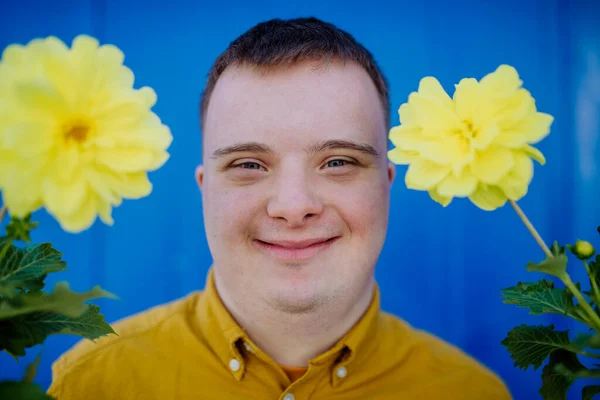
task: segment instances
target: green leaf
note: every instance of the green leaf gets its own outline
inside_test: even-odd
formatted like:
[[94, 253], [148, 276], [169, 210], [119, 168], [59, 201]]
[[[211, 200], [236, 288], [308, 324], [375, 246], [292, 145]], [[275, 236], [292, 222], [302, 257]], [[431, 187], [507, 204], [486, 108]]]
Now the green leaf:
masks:
[[31, 382], [8, 381], [0, 382], [0, 399], [31, 400], [53, 400], [53, 398], [45, 393], [39, 385]]
[[587, 386], [583, 388], [582, 393], [582, 400], [592, 400], [593, 398], [596, 394], [600, 394], [600, 385], [596, 385], [592, 386]]
[[30, 232], [37, 227], [39, 223], [30, 221], [31, 215], [32, 214], [28, 214], [27, 216], [21, 219], [20, 218], [12, 217], [9, 223], [6, 228], [7, 236], [14, 240], [20, 240], [28, 243], [31, 242]]
[[23, 380], [25, 382], [33, 382], [34, 379], [37, 374], [37, 369], [39, 365], [39, 363], [41, 359], [41, 353], [39, 353], [33, 363], [29, 364], [26, 368], [26, 371], [25, 376]]
[[565, 247], [563, 246], [559, 246], [558, 242], [556, 241], [554, 241], [550, 249], [551, 253], [555, 256], [557, 256], [565, 253]]
[[102, 336], [115, 333], [111, 326], [104, 321], [103, 315], [99, 313], [99, 307], [94, 305], [88, 305], [86, 310], [81, 316], [74, 318], [52, 312], [36, 312], [5, 320], [0, 320], [0, 350], [6, 350], [15, 357], [25, 355], [25, 349], [42, 343], [51, 334], [72, 334], [92, 340]]
[[545, 326], [541, 325], [535, 326], [522, 325], [512, 329], [501, 343], [506, 346], [511, 355], [511, 358], [515, 361], [514, 366], [526, 370], [531, 366], [535, 369], [539, 368], [547, 357], [557, 350], [566, 348], [570, 345], [569, 340], [568, 331], [555, 331], [553, 325]]
[[519, 282], [517, 286], [507, 288], [502, 290], [502, 295], [505, 299], [502, 303], [509, 304], [514, 304], [521, 307], [530, 309], [530, 314], [538, 315], [544, 313], [553, 313], [563, 315], [569, 315], [576, 319], [580, 320], [580, 317], [572, 313], [574, 305], [573, 300], [573, 295], [568, 291], [564, 289], [554, 288], [554, 282], [545, 279], [535, 283]]
[[18, 248], [11, 244], [8, 249], [4, 258], [0, 260], [0, 294], [7, 295], [16, 289], [36, 290], [40, 290], [40, 284], [43, 288], [43, 278], [49, 273], [63, 271], [66, 267], [66, 263], [60, 259], [62, 254], [53, 248], [50, 243], [30, 245], [23, 248]]
[[[566, 376], [561, 371], [567, 369], [573, 373], [586, 369], [579, 361], [576, 354], [566, 350], [559, 349], [551, 354], [549, 363], [544, 368], [542, 374], [542, 386], [539, 391], [544, 400], [566, 400], [567, 392], [569, 388], [577, 378], [570, 375]], [[562, 367], [557, 369], [559, 365]]]
[[116, 298], [114, 295], [96, 286], [90, 291], [83, 293], [78, 293], [71, 291], [67, 282], [61, 282], [56, 284], [55, 290], [49, 294], [43, 292], [21, 293], [10, 299], [0, 302], [0, 320], [15, 317], [15, 316], [39, 311], [51, 311], [73, 317], [77, 317], [86, 311], [87, 307], [84, 302], [91, 299], [103, 297]]
[[568, 261], [567, 256], [562, 253], [552, 258], [548, 258], [540, 263], [536, 264], [531, 261], [526, 267], [529, 272], [534, 271], [545, 273], [559, 278], [565, 275]]

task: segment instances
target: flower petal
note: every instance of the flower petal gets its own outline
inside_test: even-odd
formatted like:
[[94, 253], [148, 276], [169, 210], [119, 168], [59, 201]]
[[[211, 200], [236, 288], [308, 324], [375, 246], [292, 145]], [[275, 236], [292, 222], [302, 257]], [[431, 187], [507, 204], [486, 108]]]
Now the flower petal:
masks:
[[432, 199], [443, 206], [444, 207], [448, 206], [451, 202], [452, 201], [452, 197], [448, 197], [442, 196], [438, 193], [437, 194], [436, 189], [431, 189], [433, 190], [428, 191], [429, 194]]
[[480, 184], [477, 189], [469, 198], [475, 205], [481, 209], [488, 211], [492, 211], [497, 208], [501, 207], [506, 203], [507, 199], [501, 189], [496, 186], [491, 186]]
[[82, 205], [88, 194], [88, 187], [86, 183], [83, 179], [76, 179], [70, 182], [61, 182], [54, 179], [46, 179], [42, 187], [44, 202], [48, 211], [57, 216], [61, 217], [70, 215], [76, 213]]
[[22, 83], [15, 86], [14, 95], [14, 99], [18, 101], [27, 111], [28, 116], [46, 120], [50, 118], [54, 120], [62, 118], [65, 116], [68, 110], [68, 105], [60, 93], [47, 82], [41, 81], [33, 82]]
[[527, 194], [529, 185], [533, 177], [534, 172], [533, 161], [524, 152], [514, 152], [515, 165], [511, 171], [503, 178], [497, 184], [503, 191], [507, 197], [509, 199], [517, 201]]
[[164, 164], [168, 158], [168, 154], [162, 152], [158, 154], [149, 149], [129, 147], [116, 147], [114, 148], [98, 148], [96, 152], [96, 162], [109, 168], [117, 172], [131, 172], [155, 170]]
[[11, 180], [4, 183], [2, 190], [3, 202], [14, 216], [21, 218], [39, 209], [43, 204], [41, 191], [42, 183], [39, 173], [28, 175], [23, 174], [23, 169], [17, 171], [18, 175], [13, 175]]
[[498, 127], [495, 123], [491, 122], [482, 127], [478, 132], [478, 134], [474, 136], [471, 142], [473, 147], [478, 150], [483, 150], [487, 148], [494, 140], [500, 133], [500, 131]]
[[460, 143], [460, 139], [458, 139], [456, 135], [449, 135], [435, 140], [426, 140], [422, 143], [419, 156], [424, 159], [440, 165], [449, 165], [464, 157], [464, 150]]
[[411, 104], [407, 103], [403, 103], [399, 108], [398, 112], [400, 121], [402, 125], [416, 125], [416, 117], [414, 112], [414, 108]]
[[107, 179], [105, 175], [97, 171], [97, 168], [89, 168], [84, 171], [84, 175], [93, 191], [97, 194], [100, 200], [115, 206], [119, 206], [122, 202], [121, 196], [113, 189], [113, 185], [110, 183], [115, 179], [114, 177]]
[[412, 151], [406, 151], [396, 148], [388, 151], [388, 159], [395, 164], [402, 165], [407, 165], [411, 163], [417, 159], [419, 153]]
[[503, 131], [502, 134], [497, 137], [494, 143], [508, 147], [517, 148], [522, 146], [528, 143], [533, 144], [537, 143], [546, 137], [550, 132], [550, 128], [555, 118], [549, 114], [536, 112], [528, 115], [509, 129]]
[[536, 144], [547, 136], [550, 132], [550, 128], [555, 118], [551, 115], [546, 113], [536, 112], [536, 114], [531, 116], [524, 121], [524, 125], [522, 128], [527, 138], [528, 144]]
[[77, 211], [71, 214], [63, 215], [56, 214], [49, 210], [49, 213], [55, 217], [65, 231], [72, 233], [78, 233], [91, 227], [95, 220], [97, 215], [97, 209], [96, 196], [92, 193], [88, 191], [86, 196]]
[[452, 110], [454, 110], [454, 103], [450, 97], [443, 88], [438, 80], [434, 77], [425, 77], [421, 79], [419, 84], [418, 93], [431, 99], [437, 102], [442, 106]]
[[480, 85], [484, 96], [499, 97], [507, 97], [511, 95], [521, 87], [522, 83], [515, 68], [509, 65], [500, 65], [495, 71], [483, 77], [480, 81]]
[[523, 119], [529, 114], [535, 112], [535, 101], [529, 92], [524, 89], [520, 89], [509, 97], [495, 100], [493, 104], [495, 109], [494, 117], [501, 129], [509, 129]]
[[100, 194], [102, 194], [102, 198], [114, 204], [110, 195], [111, 192], [120, 197], [130, 199], [137, 199], [145, 197], [150, 194], [152, 190], [152, 186], [145, 172], [125, 173], [117, 173], [105, 167], [97, 165], [95, 169], [86, 171], [86, 175], [90, 181], [92, 188]]
[[454, 100], [457, 113], [461, 120], [473, 121], [478, 105], [481, 100], [479, 85], [476, 79], [470, 78], [463, 78], [455, 87]]
[[431, 189], [446, 177], [450, 171], [449, 168], [440, 165], [426, 160], [417, 160], [410, 165], [405, 177], [405, 182], [408, 188], [419, 190], [427, 190]]
[[415, 121], [417, 125], [424, 127], [440, 136], [453, 131], [461, 129], [462, 125], [457, 115], [453, 110], [441, 105], [437, 102], [428, 97], [413, 92], [409, 97], [409, 102], [413, 108], [415, 117]]
[[422, 135], [420, 133], [421, 129], [417, 127], [397, 126], [390, 129], [389, 138], [394, 145], [395, 146], [403, 150], [410, 151], [417, 151], [420, 149], [423, 139]]
[[96, 198], [97, 203], [98, 213], [102, 222], [110, 226], [114, 224], [114, 221], [112, 217], [112, 207], [110, 203], [99, 197]]
[[541, 151], [534, 147], [529, 145], [525, 145], [522, 149], [525, 153], [526, 154], [532, 158], [537, 161], [542, 165], [546, 164], [546, 159]]
[[98, 62], [100, 66], [99, 71], [100, 75], [99, 79], [103, 85], [108, 85], [113, 88], [117, 88], [121, 87], [126, 88], [131, 88], [134, 83], [134, 75], [132, 71], [123, 65], [124, 55], [120, 49], [113, 45], [102, 45], [98, 50]]
[[488, 184], [495, 184], [507, 174], [514, 167], [514, 158], [512, 153], [510, 150], [500, 147], [494, 147], [477, 153], [471, 165], [471, 172], [482, 182]]
[[91, 117], [97, 120], [98, 129], [102, 131], [122, 131], [136, 128], [147, 119], [150, 113], [149, 108], [156, 102], [156, 95], [154, 91], [148, 88], [143, 88], [137, 91], [126, 91], [114, 92], [113, 96], [108, 99], [102, 104], [98, 104], [92, 109]]
[[[98, 147], [106, 147], [108, 148], [117, 146], [134, 147], [142, 147], [152, 149], [159, 152], [167, 149], [172, 142], [173, 137], [169, 128], [161, 122], [159, 118], [153, 113], [149, 113], [142, 123], [138, 126], [132, 129], [117, 131], [108, 130], [100, 131], [96, 138], [89, 138], [88, 142]], [[393, 127], [390, 132], [394, 129]]]
[[478, 181], [476, 177], [468, 171], [464, 170], [460, 177], [450, 173], [437, 187], [437, 192], [440, 196], [449, 197], [466, 197], [472, 194], [477, 187]]

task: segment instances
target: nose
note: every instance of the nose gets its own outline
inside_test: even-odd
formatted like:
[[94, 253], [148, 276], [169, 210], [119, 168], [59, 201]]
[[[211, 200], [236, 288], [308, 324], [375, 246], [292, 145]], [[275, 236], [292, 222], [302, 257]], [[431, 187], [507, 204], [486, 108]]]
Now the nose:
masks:
[[298, 227], [304, 225], [308, 219], [313, 218], [319, 215], [323, 212], [323, 204], [316, 196], [305, 176], [301, 174], [296, 174], [293, 176], [288, 175], [286, 176], [281, 176], [277, 185], [275, 192], [269, 200], [267, 207], [267, 214], [271, 217], [285, 221], [289, 227]]

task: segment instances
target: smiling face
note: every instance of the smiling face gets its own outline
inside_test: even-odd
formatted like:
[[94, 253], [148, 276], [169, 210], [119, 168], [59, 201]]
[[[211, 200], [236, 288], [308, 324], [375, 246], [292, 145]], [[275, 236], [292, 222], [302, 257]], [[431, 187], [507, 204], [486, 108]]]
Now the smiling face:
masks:
[[371, 289], [373, 271], [383, 245], [387, 227], [390, 187], [394, 174], [393, 166], [387, 160], [386, 126], [378, 94], [368, 75], [358, 64], [333, 62], [325, 67], [315, 68], [317, 64], [305, 62], [267, 72], [250, 67], [229, 67], [219, 79], [210, 100], [204, 125], [203, 150], [204, 165], [198, 168], [197, 177], [202, 193], [206, 234], [214, 262], [215, 279], [222, 296], [236, 303], [294, 313], [304, 313], [323, 307], [350, 308]]

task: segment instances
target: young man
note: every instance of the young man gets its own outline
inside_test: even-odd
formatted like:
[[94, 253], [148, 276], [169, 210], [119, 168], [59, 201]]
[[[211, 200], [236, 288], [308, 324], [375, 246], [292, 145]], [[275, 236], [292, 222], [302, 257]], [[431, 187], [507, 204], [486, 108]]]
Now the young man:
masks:
[[383, 400], [410, 399], [511, 399], [507, 389], [497, 376], [456, 348], [380, 310], [378, 287], [374, 281], [374, 269], [386, 236], [390, 191], [395, 172], [387, 158], [389, 103], [386, 82], [370, 53], [348, 34], [327, 23], [312, 18], [260, 23], [241, 36], [217, 59], [209, 75], [201, 106], [204, 164], [197, 169], [197, 180], [202, 193], [207, 240], [214, 260], [205, 290], [121, 321], [114, 326], [120, 337], [108, 336], [94, 343], [83, 341], [54, 364], [54, 381], [49, 393], [60, 399], [175, 399], [234, 400], [245, 399], [316, 400], [357, 399]]

